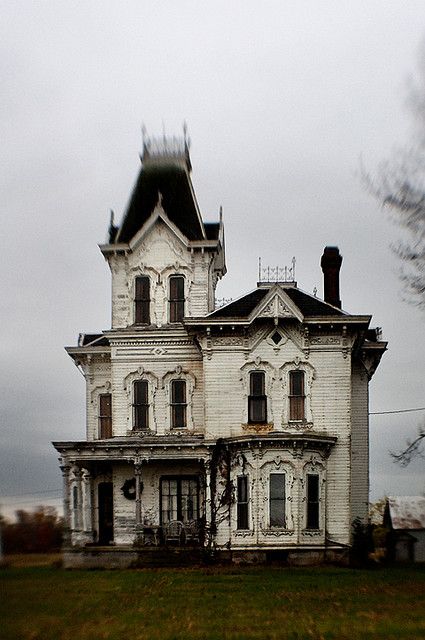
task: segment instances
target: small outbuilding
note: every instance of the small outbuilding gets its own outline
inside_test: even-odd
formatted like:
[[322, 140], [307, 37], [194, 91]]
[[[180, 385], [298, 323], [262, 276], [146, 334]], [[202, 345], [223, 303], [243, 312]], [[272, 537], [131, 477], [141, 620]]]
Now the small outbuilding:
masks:
[[425, 497], [421, 496], [396, 496], [398, 497], [388, 497], [384, 515], [384, 524], [389, 530], [389, 539], [388, 550], [390, 559], [397, 562], [425, 562]]

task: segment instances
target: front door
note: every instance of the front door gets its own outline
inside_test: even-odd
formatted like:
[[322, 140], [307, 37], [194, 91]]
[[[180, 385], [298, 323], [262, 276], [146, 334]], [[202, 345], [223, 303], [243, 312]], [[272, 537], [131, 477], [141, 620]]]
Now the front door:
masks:
[[106, 545], [113, 541], [113, 486], [112, 482], [101, 482], [98, 486], [99, 523], [99, 544]]

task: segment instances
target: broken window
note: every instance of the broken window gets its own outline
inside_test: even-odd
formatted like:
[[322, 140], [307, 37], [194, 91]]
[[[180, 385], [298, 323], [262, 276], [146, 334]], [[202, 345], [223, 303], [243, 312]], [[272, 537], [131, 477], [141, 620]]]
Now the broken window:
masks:
[[185, 297], [184, 292], [184, 276], [171, 276], [169, 280], [169, 314], [171, 323], [182, 321], [184, 316]]
[[267, 422], [267, 397], [265, 394], [265, 373], [261, 371], [255, 371], [250, 373], [250, 393], [248, 399], [248, 423], [263, 423]]
[[148, 382], [145, 380], [136, 380], [133, 385], [133, 428], [136, 430], [147, 430], [149, 427], [149, 413], [148, 390]]
[[98, 419], [99, 425], [99, 438], [102, 439], [112, 438], [112, 397], [109, 393], [107, 394], [99, 394], [99, 415]]
[[248, 486], [248, 476], [244, 475], [237, 478], [237, 529], [249, 529], [248, 518], [249, 487]]
[[319, 529], [319, 474], [307, 474], [307, 516], [306, 529]]
[[183, 380], [171, 380], [171, 428], [185, 428], [187, 423], [186, 418], [187, 411], [186, 390], [186, 382]]
[[289, 415], [289, 420], [297, 421], [301, 421], [305, 419], [305, 403], [304, 380], [304, 372], [299, 370], [289, 372], [289, 404], [290, 408]]
[[150, 281], [148, 276], [140, 276], [135, 279], [135, 324], [150, 324]]
[[270, 519], [270, 527], [285, 528], [286, 524], [285, 503], [285, 473], [274, 473], [270, 475], [270, 492], [269, 497]]

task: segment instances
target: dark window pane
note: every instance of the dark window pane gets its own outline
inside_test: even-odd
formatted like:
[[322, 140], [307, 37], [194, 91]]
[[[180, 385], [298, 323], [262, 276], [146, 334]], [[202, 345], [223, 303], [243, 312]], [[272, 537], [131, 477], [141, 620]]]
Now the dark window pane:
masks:
[[183, 319], [184, 315], [184, 304], [185, 300], [184, 295], [184, 276], [172, 276], [169, 281], [170, 299], [169, 298], [170, 306], [170, 322], [179, 322]]
[[172, 380], [172, 403], [186, 403], [186, 382], [183, 380]]
[[285, 474], [270, 474], [270, 526], [283, 528], [286, 526], [285, 517]]
[[289, 416], [289, 420], [296, 420], [300, 421], [305, 419], [305, 406], [304, 383], [304, 372], [300, 371], [291, 371], [289, 374], [290, 389], [289, 400], [290, 407]]
[[250, 372], [250, 394], [248, 398], [248, 423], [265, 423], [267, 420], [267, 398], [265, 394], [265, 373], [260, 371]]
[[277, 346], [279, 343], [282, 339], [281, 335], [277, 332], [274, 332], [272, 336], [271, 337], [272, 340]]
[[249, 405], [248, 418], [248, 423], [265, 423], [267, 420], [267, 398], [265, 397], [259, 398], [250, 396], [248, 400]]
[[319, 476], [316, 474], [307, 474], [307, 529], [319, 529]]
[[248, 520], [248, 480], [247, 476], [239, 476], [237, 479], [237, 529], [249, 529]]
[[148, 382], [144, 380], [134, 381], [133, 390], [133, 429], [149, 429], [149, 414], [148, 391]]
[[299, 396], [304, 396], [304, 372], [300, 371], [290, 371], [290, 395]]
[[150, 280], [147, 276], [136, 277], [135, 286], [135, 322], [139, 324], [150, 324]]
[[112, 398], [111, 394], [101, 394], [99, 397], [99, 436], [101, 439], [110, 438], [112, 437]]
[[250, 396], [261, 396], [265, 395], [265, 376], [264, 372], [257, 371], [255, 372], [251, 372], [250, 377]]
[[172, 408], [172, 425], [171, 423], [172, 428], [186, 428], [186, 405], [173, 405]]

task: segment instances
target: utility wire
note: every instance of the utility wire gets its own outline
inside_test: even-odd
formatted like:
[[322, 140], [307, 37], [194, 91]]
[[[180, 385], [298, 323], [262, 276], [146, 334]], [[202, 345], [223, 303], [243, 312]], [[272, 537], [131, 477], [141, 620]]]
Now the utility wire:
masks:
[[51, 493], [56, 493], [61, 492], [61, 489], [53, 489], [51, 490], [40, 491], [34, 492], [25, 492], [17, 494], [3, 495], [2, 498], [22, 497], [35, 495]]
[[369, 412], [369, 415], [376, 415], [393, 414], [397, 414], [401, 413], [412, 412], [425, 411], [425, 407], [420, 407], [422, 408], [412, 408], [400, 410], [383, 411], [379, 412]]

